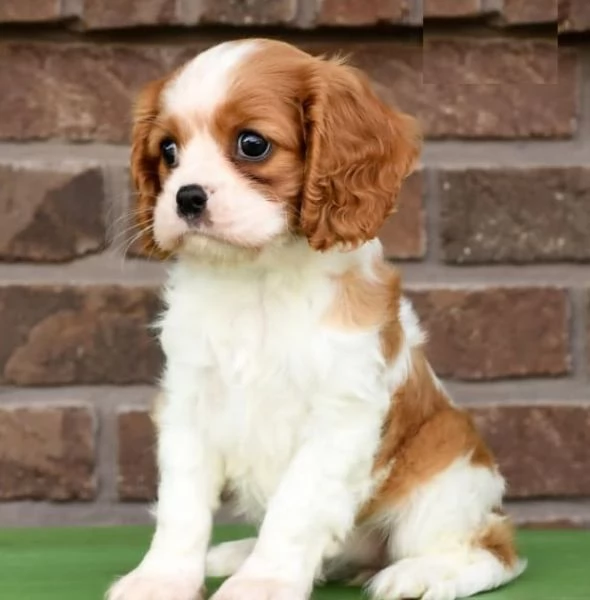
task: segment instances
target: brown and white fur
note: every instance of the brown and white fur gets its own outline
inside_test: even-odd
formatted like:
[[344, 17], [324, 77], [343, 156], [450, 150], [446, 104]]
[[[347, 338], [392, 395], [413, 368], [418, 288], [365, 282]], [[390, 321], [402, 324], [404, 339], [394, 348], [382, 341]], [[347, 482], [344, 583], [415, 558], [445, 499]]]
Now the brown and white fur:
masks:
[[[247, 40], [216, 45], [164, 79], [149, 84], [138, 99], [133, 136], [132, 175], [138, 192], [136, 210], [149, 250], [174, 257], [165, 293], [166, 309], [159, 324], [166, 361], [157, 418], [160, 480], [156, 533], [142, 564], [111, 587], [109, 600], [193, 600], [201, 597], [205, 575], [230, 576], [215, 595], [215, 600], [306, 600], [316, 580], [340, 578], [365, 584], [374, 599], [416, 598], [450, 600], [494, 588], [516, 577], [525, 568], [515, 551], [511, 525], [501, 510], [504, 481], [467, 413], [453, 404], [424, 357], [422, 332], [410, 302], [401, 295], [399, 274], [385, 261], [376, 233], [394, 209], [399, 188], [418, 160], [420, 141], [415, 121], [379, 101], [364, 75], [340, 60], [313, 57], [287, 44], [266, 40]], [[260, 525], [257, 539], [228, 543], [208, 550], [213, 515], [223, 490], [230, 490], [240, 510]], [[237, 144], [243, 131], [255, 131], [271, 144], [261, 161], [242, 156]], [[200, 185], [203, 203], [187, 217], [179, 203], [179, 188]], [[163, 147], [176, 148], [177, 160], [163, 159]]]

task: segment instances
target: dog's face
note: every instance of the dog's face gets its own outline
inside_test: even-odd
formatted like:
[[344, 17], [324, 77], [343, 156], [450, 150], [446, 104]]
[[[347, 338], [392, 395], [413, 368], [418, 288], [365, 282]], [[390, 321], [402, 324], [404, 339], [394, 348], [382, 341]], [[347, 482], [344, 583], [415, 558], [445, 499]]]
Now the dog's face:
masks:
[[132, 175], [137, 191], [136, 213], [148, 248], [165, 254], [176, 252], [230, 252], [254, 255], [271, 244], [303, 236], [315, 250], [325, 250], [339, 244], [354, 246], [375, 237], [384, 220], [395, 209], [395, 200], [403, 179], [410, 173], [419, 151], [419, 137], [414, 120], [387, 107], [375, 95], [363, 74], [339, 61], [315, 58], [285, 43], [267, 40], [248, 40], [222, 44], [208, 50], [168, 77], [150, 84], [141, 93], [136, 108], [132, 147]]

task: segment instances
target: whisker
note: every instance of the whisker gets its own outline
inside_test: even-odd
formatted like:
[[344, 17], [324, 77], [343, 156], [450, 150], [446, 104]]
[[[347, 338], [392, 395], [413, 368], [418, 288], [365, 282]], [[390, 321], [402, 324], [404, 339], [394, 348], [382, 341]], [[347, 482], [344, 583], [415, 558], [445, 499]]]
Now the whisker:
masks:
[[112, 246], [114, 251], [118, 253], [122, 251], [126, 247], [125, 254], [130, 247], [136, 240], [141, 238], [144, 233], [148, 233], [153, 230], [153, 225], [151, 224], [147, 226], [141, 226], [138, 224], [133, 224], [115, 235], [111, 241]]
[[123, 250], [122, 255], [123, 253], [123, 258], [126, 258], [130, 250], [134, 243], [135, 243], [145, 235], [153, 232], [153, 226], [150, 226], [146, 228], [142, 228], [139, 232], [130, 239], [127, 245]]
[[110, 223], [110, 227], [114, 228], [122, 223], [127, 223], [135, 220], [135, 218], [145, 215], [149, 215], [152, 211], [151, 209], [147, 209], [140, 210], [126, 211], [122, 214], [117, 217]]
[[126, 238], [122, 240], [124, 243], [130, 234], [134, 235], [143, 229], [142, 225], [137, 224], [133, 224], [120, 231], [116, 232], [112, 239], [112, 243], [116, 243], [122, 238]]

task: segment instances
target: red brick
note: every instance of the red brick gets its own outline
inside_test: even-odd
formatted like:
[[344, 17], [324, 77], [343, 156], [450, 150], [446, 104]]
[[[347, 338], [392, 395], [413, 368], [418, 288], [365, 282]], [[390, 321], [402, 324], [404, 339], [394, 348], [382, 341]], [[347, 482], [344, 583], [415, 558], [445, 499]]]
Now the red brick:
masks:
[[128, 140], [131, 108], [137, 92], [143, 84], [158, 77], [176, 65], [182, 49], [156, 47], [61, 44], [55, 43], [17, 43], [0, 46], [0, 88], [6, 91], [0, 97], [0, 139], [23, 139], [67, 138], [75, 140], [123, 142]]
[[556, 23], [558, 14], [557, 7], [557, 0], [504, 0], [503, 15], [507, 23], [512, 24], [545, 23]]
[[449, 18], [470, 17], [478, 15], [482, 12], [482, 7], [481, 0], [423, 0], [423, 10], [425, 18]]
[[558, 10], [559, 12], [559, 27], [560, 31], [573, 32], [590, 31], [590, 3], [586, 0], [559, 0]]
[[318, 0], [316, 23], [322, 25], [345, 26], [373, 25], [380, 23], [402, 23], [407, 21], [409, 13], [409, 0]]
[[[498, 139], [521, 138], [552, 138], [569, 137], [575, 133], [577, 126], [578, 99], [577, 76], [578, 66], [576, 54], [563, 49], [559, 51], [559, 61], [558, 84], [508, 81], [497, 83], [477, 83], [477, 75], [473, 74], [473, 84], [467, 85], [447, 80], [450, 70], [442, 68], [438, 69], [435, 54], [430, 54], [430, 66], [428, 70], [428, 84], [424, 85], [424, 105], [420, 106], [425, 129], [430, 138], [493, 138]], [[544, 68], [535, 70], [531, 76], [537, 78], [545, 72], [551, 74], [551, 66], [547, 63]], [[462, 74], [463, 81], [469, 78], [468, 74]], [[508, 75], [507, 80], [514, 76]]]
[[473, 407], [472, 412], [479, 427], [495, 453], [502, 471], [508, 482], [508, 497], [515, 498], [566, 496], [590, 496], [590, 405], [576, 405], [555, 403], [531, 405], [526, 404]]
[[81, 17], [84, 25], [89, 29], [118, 28], [153, 25], [162, 25], [178, 23], [176, 15], [176, 0], [95, 0], [85, 2]]
[[474, 84], [480, 86], [503, 83], [512, 85], [556, 83], [558, 74], [558, 50], [557, 41], [529, 40], [485, 39], [480, 40], [460, 38], [444, 38], [426, 37], [424, 41], [424, 84], [443, 82], [453, 85]]
[[297, 15], [298, 0], [274, 0], [270, 3], [266, 0], [202, 0], [198, 3], [194, 0], [180, 0], [181, 18], [184, 24], [191, 23], [245, 25], [255, 25], [288, 24], [294, 21]]
[[422, 45], [391, 43], [345, 43], [337, 44], [308, 42], [300, 45], [303, 49], [315, 55], [325, 54], [331, 56], [341, 54], [350, 56], [350, 62], [365, 71], [370, 77], [376, 90], [383, 99], [389, 103], [397, 106], [415, 115], [420, 115], [427, 110], [429, 100], [425, 96], [422, 81], [422, 58], [423, 52]]
[[429, 18], [451, 18], [474, 17], [486, 14], [497, 14], [500, 10], [506, 24], [513, 25], [548, 23], [556, 23], [558, 15], [557, 0], [503, 0], [503, 7], [501, 3], [487, 2], [483, 0], [423, 0], [424, 6], [424, 17]]
[[411, 290], [409, 294], [422, 321], [423, 326], [428, 335], [427, 353], [437, 373], [443, 377], [470, 380], [562, 375], [570, 372], [569, 325], [569, 302], [567, 292], [561, 289], [521, 287], [513, 288], [452, 289]]
[[118, 419], [118, 492], [120, 500], [152, 500], [156, 498], [157, 476], [157, 469], [155, 457], [155, 429], [148, 413], [142, 410], [129, 410], [119, 414]]
[[0, 165], [0, 212], [3, 216], [0, 222], [0, 260], [64, 261], [100, 250], [104, 246], [105, 238], [103, 177], [99, 170], [72, 164], [61, 166], [58, 171], [47, 165], [28, 162]]
[[524, 263], [547, 261], [590, 261], [590, 245], [587, 240], [590, 229], [590, 169], [570, 167], [566, 168], [477, 169], [446, 171], [440, 174], [441, 230], [443, 252], [446, 260], [453, 263], [472, 264], [491, 262]]
[[[546, 61], [540, 64], [532, 55], [534, 46], [528, 44], [526, 57], [518, 59], [519, 49], [510, 42], [507, 47], [514, 51], [497, 59], [508, 63], [512, 57], [521, 63], [512, 70], [526, 72], [529, 58], [535, 67], [527, 82], [481, 83], [477, 74], [461, 75], [462, 79], [473, 81], [470, 85], [452, 83], [442, 76], [444, 64], [438, 69], [435, 55], [430, 56], [429, 84], [423, 83], [422, 46], [381, 43], [332, 45], [307, 42], [303, 48], [317, 54], [322, 53], [333, 54], [339, 52], [351, 55], [351, 61], [368, 73], [380, 95], [387, 101], [419, 117], [426, 136], [433, 139], [450, 138], [546, 138], [570, 136], [576, 129], [577, 107], [577, 54], [560, 49], [559, 84], [542, 84], [529, 82], [551, 75], [550, 51], [545, 52]], [[487, 73], [490, 78], [494, 71], [492, 66], [487, 66]]]
[[61, 0], [3, 0], [0, 4], [0, 22], [12, 22], [19, 23], [37, 22], [58, 20], [62, 17], [61, 8]]
[[405, 259], [423, 258], [426, 250], [426, 234], [424, 224], [424, 215], [422, 197], [422, 173], [415, 173], [407, 179], [402, 188], [398, 202], [398, 211], [391, 216], [385, 224], [381, 231], [380, 238], [383, 244], [386, 256], [390, 258]]
[[5, 407], [0, 409], [0, 500], [32, 499], [37, 500], [92, 500], [96, 493], [96, 480], [94, 475], [95, 459], [94, 421], [92, 413], [85, 407], [29, 407], [15, 408]]
[[150, 288], [110, 286], [15, 285], [0, 287], [0, 331], [0, 383], [21, 385], [137, 383], [152, 383], [159, 374], [161, 359], [159, 347], [148, 327], [156, 317], [159, 305], [155, 291]]

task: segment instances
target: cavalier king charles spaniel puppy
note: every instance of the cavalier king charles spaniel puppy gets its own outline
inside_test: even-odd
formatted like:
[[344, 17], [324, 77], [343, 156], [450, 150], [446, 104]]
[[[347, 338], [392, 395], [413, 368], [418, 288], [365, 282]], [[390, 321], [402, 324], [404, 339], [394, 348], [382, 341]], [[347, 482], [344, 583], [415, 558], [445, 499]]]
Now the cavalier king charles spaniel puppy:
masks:
[[[203, 598], [205, 576], [227, 576], [214, 600], [307, 600], [316, 581], [335, 580], [366, 585], [372, 599], [454, 600], [500, 586], [519, 575], [526, 564], [516, 554], [512, 527], [501, 507], [505, 483], [489, 450], [479, 436], [469, 415], [452, 401], [424, 357], [424, 336], [410, 302], [401, 295], [399, 274], [386, 262], [377, 235], [386, 218], [394, 212], [399, 189], [419, 158], [420, 137], [415, 120], [382, 103], [363, 74], [340, 59], [316, 58], [284, 42], [254, 39], [224, 43], [209, 49], [169, 75], [148, 85], [137, 99], [132, 145], [132, 175], [137, 192], [135, 210], [149, 251], [173, 258], [164, 295], [166, 307], [158, 325], [166, 362], [154, 416], [158, 433], [159, 484], [155, 535], [141, 565], [112, 586], [109, 600], [194, 600]], [[240, 512], [259, 525], [257, 538], [230, 542], [208, 549], [214, 512], [228, 491]]]

